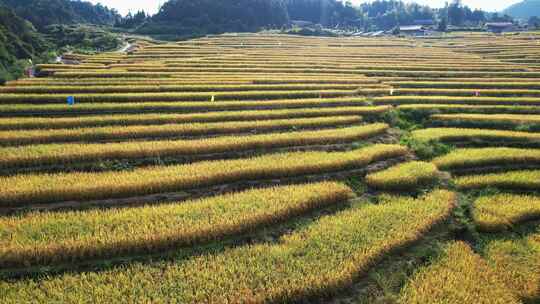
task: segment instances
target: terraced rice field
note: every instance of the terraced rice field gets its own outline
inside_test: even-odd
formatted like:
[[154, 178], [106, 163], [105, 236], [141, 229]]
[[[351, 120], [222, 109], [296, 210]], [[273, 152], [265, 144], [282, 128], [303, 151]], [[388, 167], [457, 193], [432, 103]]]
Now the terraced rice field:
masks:
[[[530, 33], [496, 36], [480, 33], [458, 33], [430, 39], [394, 38], [314, 38], [263, 33], [219, 35], [175, 43], [139, 41], [131, 53], [107, 53], [91, 56], [67, 54], [76, 64], [46, 64], [38, 66], [39, 77], [12, 81], [0, 88], [0, 303], [457, 303], [537, 303], [540, 299], [540, 67], [540, 36]], [[65, 103], [73, 95], [74, 105]]]

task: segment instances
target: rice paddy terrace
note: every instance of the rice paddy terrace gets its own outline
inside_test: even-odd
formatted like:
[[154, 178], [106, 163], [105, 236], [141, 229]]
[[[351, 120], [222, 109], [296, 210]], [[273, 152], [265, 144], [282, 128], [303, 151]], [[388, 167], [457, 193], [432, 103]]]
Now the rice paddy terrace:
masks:
[[[139, 41], [132, 53], [105, 53], [93, 56], [71, 55], [70, 59], [80, 64], [39, 65], [40, 77], [9, 82], [0, 89], [0, 303], [536, 303], [540, 300], [540, 35], [524, 34], [514, 35], [462, 34], [430, 39], [380, 38], [311, 38], [270, 34], [224, 35], [166, 44]], [[70, 95], [76, 99], [72, 106], [65, 103]]]

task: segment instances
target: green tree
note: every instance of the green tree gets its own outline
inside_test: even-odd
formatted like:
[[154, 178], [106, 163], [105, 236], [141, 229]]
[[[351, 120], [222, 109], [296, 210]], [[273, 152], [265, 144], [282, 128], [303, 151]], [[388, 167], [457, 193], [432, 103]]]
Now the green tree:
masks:
[[438, 25], [438, 30], [442, 32], [446, 32], [448, 27], [448, 22], [446, 17], [443, 17], [440, 21]]
[[461, 2], [461, 0], [454, 0], [448, 7], [448, 19], [449, 24], [456, 26], [461, 26], [464, 24], [466, 15], [465, 10]]
[[532, 16], [528, 21], [528, 26], [531, 28], [540, 28], [540, 18], [537, 16]]

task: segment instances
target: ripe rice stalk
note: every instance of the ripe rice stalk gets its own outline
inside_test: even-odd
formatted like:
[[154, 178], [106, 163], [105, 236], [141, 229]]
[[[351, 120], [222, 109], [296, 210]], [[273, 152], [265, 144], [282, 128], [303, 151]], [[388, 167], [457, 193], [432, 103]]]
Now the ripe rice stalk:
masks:
[[[191, 101], [210, 101], [213, 95], [217, 101], [243, 100], [258, 99], [262, 100], [283, 99], [316, 98], [323, 96], [328, 98], [350, 96], [354, 95], [354, 91], [340, 90], [322, 90], [320, 91], [261, 91], [202, 93], [127, 93], [105, 94], [78, 94], [75, 96], [77, 103], [135, 102], [166, 101], [176, 101], [180, 102]], [[0, 97], [0, 104], [34, 103], [38, 104], [51, 103], [65, 103], [66, 98], [71, 95], [61, 94], [2, 94]]]
[[344, 185], [333, 182], [323, 182], [311, 184], [256, 189], [186, 202], [129, 208], [51, 213], [35, 213], [0, 219], [0, 230], [9, 232], [10, 237], [0, 237], [0, 266], [5, 267], [25, 267], [39, 265], [51, 265], [67, 261], [72, 262], [130, 254], [148, 253], [217, 240], [226, 236], [244, 233], [265, 225], [278, 223], [317, 208], [343, 203], [353, 196], [353, 192]]
[[417, 104], [436, 104], [471, 105], [487, 105], [500, 106], [504, 105], [511, 106], [519, 105], [530, 106], [536, 106], [540, 105], [540, 98], [528, 97], [475, 97], [472, 93], [470, 97], [442, 96], [395, 96], [373, 97], [373, 103], [381, 105], [390, 104], [396, 105]]
[[142, 85], [130, 85], [124, 84], [122, 85], [104, 85], [92, 87], [93, 86], [51, 86], [47, 85], [28, 87], [0, 87], [0, 93], [7, 94], [45, 94], [49, 93], [62, 94], [68, 93], [75, 94], [102, 94], [121, 93], [180, 92], [235, 92], [258, 91], [308, 91], [315, 90], [319, 91], [324, 90], [353, 90], [358, 89], [359, 85], [355, 84], [263, 84], [259, 85], [251, 84], [215, 85], [161, 85], [150, 85], [146, 84]]
[[433, 123], [437, 125], [447, 126], [491, 128], [500, 129], [506, 129], [515, 128], [518, 126], [527, 127], [529, 130], [534, 131], [540, 130], [540, 115], [497, 114], [440, 114], [438, 115], [431, 115], [430, 118]]
[[176, 138], [195, 136], [226, 135], [237, 133], [245, 133], [249, 132], [262, 133], [276, 131], [316, 128], [323, 128], [354, 125], [362, 121], [361, 117], [355, 116], [329, 116], [331, 117], [272, 120], [262, 120], [212, 123], [196, 123], [156, 125], [112, 127], [78, 128], [53, 130], [49, 129], [41, 130], [0, 131], [1, 146], [34, 145], [40, 144], [70, 142], [84, 142], [117, 141], [139, 139]]
[[[351, 286], [356, 278], [364, 274], [376, 263], [392, 250], [403, 248], [419, 239], [434, 226], [448, 218], [456, 202], [456, 194], [445, 191], [435, 191], [416, 200], [408, 197], [396, 197], [384, 204], [360, 204], [331, 216], [324, 216], [308, 225], [280, 238], [278, 242], [240, 246], [220, 252], [202, 254], [189, 258], [180, 252], [179, 258], [145, 263], [135, 263], [98, 272], [76, 273], [67, 273], [37, 281], [30, 279], [0, 282], [0, 292], [7, 301], [17, 301], [64, 302], [70, 299], [100, 300], [112, 303], [128, 299], [141, 300], [141, 289], [145, 297], [154, 301], [175, 301], [181, 303], [216, 303], [239, 302], [259, 303], [276, 302], [293, 302], [305, 300], [318, 296], [338, 293], [343, 288]], [[58, 292], [67, 289], [70, 293]]]
[[540, 197], [532, 195], [498, 194], [499, 195], [485, 196], [481, 197], [475, 201], [472, 216], [475, 223], [480, 231], [487, 232], [501, 232], [527, 221], [540, 218]]
[[463, 114], [465, 113], [478, 114], [540, 114], [540, 107], [534, 106], [490, 105], [482, 105], [438, 104], [406, 104], [397, 106], [397, 110], [410, 112], [425, 113], [429, 114], [434, 113], [452, 113]]
[[359, 116], [378, 116], [388, 111], [392, 108], [388, 106], [383, 106], [373, 107], [369, 106], [359, 107], [346, 107], [334, 106], [336, 107], [318, 108], [271, 110], [239, 111], [210, 112], [206, 113], [176, 114], [156, 114], [152, 113], [107, 115], [100, 115], [69, 117], [32, 117], [0, 118], [0, 130], [22, 130], [45, 129], [83, 128], [113, 126], [132, 126], [155, 125], [189, 123], [208, 123], [253, 120], [262, 120], [308, 118], [352, 115]]
[[495, 147], [491, 148], [481, 148], [459, 149], [453, 151], [446, 155], [437, 158], [432, 161], [439, 169], [452, 171], [455, 170], [493, 166], [508, 166], [531, 165], [540, 164], [540, 150], [534, 149], [530, 149], [508, 148], [504, 147], [498, 148]]
[[421, 268], [407, 284], [402, 292], [399, 303], [408, 304], [433, 304], [446, 303], [451, 304], [470, 303], [498, 304], [522, 303], [514, 292], [508, 287], [495, 270], [491, 269], [484, 259], [476, 254], [468, 245], [462, 242], [452, 242], [445, 245], [437, 258], [429, 265]]
[[454, 180], [459, 189], [466, 190], [480, 189], [489, 187], [492, 188], [496, 188], [504, 190], [510, 190], [521, 191], [519, 190], [537, 191], [540, 187], [540, 171], [536, 170], [525, 170], [521, 171], [513, 171], [502, 173], [498, 173], [479, 175], [474, 175], [459, 177]]
[[478, 140], [496, 142], [504, 142], [533, 143], [540, 141], [540, 133], [496, 130], [480, 129], [447, 128], [446, 128], [430, 128], [426, 129], [413, 131], [413, 137], [418, 140], [423, 141], [430, 141], [434, 140], [447, 142], [470, 141], [476, 141]]
[[65, 104], [33, 104], [3, 105], [0, 109], [0, 115], [18, 116], [23, 115], [41, 116], [45, 115], [64, 114], [70, 115], [83, 114], [128, 113], [155, 112], [193, 113], [197, 112], [220, 111], [248, 110], [269, 109], [294, 109], [317, 108], [329, 108], [339, 106], [353, 106], [362, 107], [367, 105], [365, 98], [360, 97], [340, 98], [327, 98], [321, 99], [319, 97], [310, 99], [275, 100], [263, 101], [247, 101], [199, 102], [139, 102], [117, 103], [87, 103], [79, 104], [75, 107], [66, 108]]
[[325, 145], [354, 142], [382, 134], [388, 130], [388, 125], [379, 123], [369, 125], [327, 130], [290, 132], [244, 136], [229, 136], [199, 139], [195, 140], [171, 140], [141, 141], [110, 143], [81, 143], [36, 145], [17, 147], [8, 147], [0, 148], [0, 168], [20, 168], [26, 166], [66, 165], [78, 163], [106, 160], [122, 160], [146, 158], [181, 157], [248, 151], [256, 149], [263, 149], [284, 148], [296, 146]]
[[184, 165], [145, 167], [129, 171], [89, 173], [24, 174], [5, 177], [0, 177], [0, 185], [11, 185], [0, 189], [0, 206], [5, 207], [24, 206], [30, 204], [48, 203], [75, 200], [79, 201], [126, 197], [176, 191], [242, 181], [246, 180], [273, 179], [314, 174], [320, 174], [364, 167], [371, 163], [391, 158], [403, 156], [408, 152], [406, 148], [398, 145], [375, 145], [363, 149], [346, 152], [302, 152], [275, 154], [244, 159], [233, 160], [207, 161]]
[[527, 303], [534, 303], [540, 296], [540, 230], [537, 228], [527, 235], [513, 238], [497, 238], [489, 239], [482, 252], [489, 264], [504, 281], [507, 286], [516, 293]]
[[439, 177], [440, 172], [438, 171], [436, 166], [430, 163], [414, 161], [397, 165], [388, 169], [382, 171], [367, 175], [366, 180], [368, 186], [381, 190], [398, 191], [411, 191], [434, 183]]

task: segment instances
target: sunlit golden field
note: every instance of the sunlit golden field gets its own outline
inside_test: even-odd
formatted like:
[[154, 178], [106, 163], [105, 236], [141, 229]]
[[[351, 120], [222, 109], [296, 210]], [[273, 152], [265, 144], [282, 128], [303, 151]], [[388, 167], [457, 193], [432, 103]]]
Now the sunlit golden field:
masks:
[[[72, 56], [76, 62], [38, 65], [39, 77], [10, 81], [0, 88], [0, 303], [519, 303], [540, 302], [540, 46], [540, 35], [532, 33], [505, 35], [455, 33], [436, 38], [324, 38], [262, 33], [237, 35], [227, 34], [172, 43], [133, 40], [134, 51]], [[67, 97], [74, 96], [74, 105], [67, 104]]]

